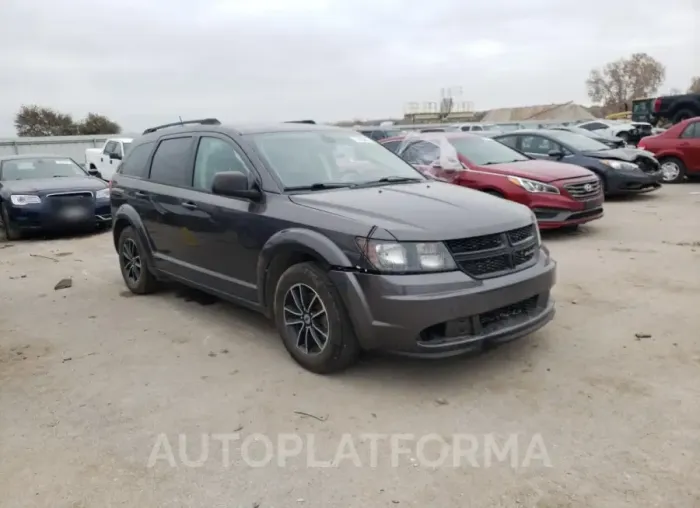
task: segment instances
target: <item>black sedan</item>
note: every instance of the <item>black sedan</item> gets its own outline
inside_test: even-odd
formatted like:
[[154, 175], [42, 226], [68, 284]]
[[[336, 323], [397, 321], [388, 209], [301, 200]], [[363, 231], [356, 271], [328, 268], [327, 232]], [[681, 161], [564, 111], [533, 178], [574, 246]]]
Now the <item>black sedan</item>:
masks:
[[624, 148], [628, 145], [624, 140], [619, 137], [603, 133], [599, 131], [591, 131], [575, 126], [557, 126], [552, 128], [552, 130], [557, 130], [566, 131], [585, 136], [604, 144], [610, 148]]
[[106, 182], [100, 179], [97, 172], [87, 172], [72, 159], [59, 156], [16, 155], [0, 157], [0, 218], [5, 235], [8, 240], [14, 240], [20, 238], [23, 232], [34, 230], [61, 230], [77, 228], [93, 228], [97, 226], [108, 226], [111, 222], [110, 191]]
[[662, 173], [658, 162], [651, 153], [633, 148], [624, 148], [612, 149], [602, 143], [588, 137], [570, 132], [557, 130], [522, 130], [493, 137], [497, 140], [534, 158], [559, 161], [582, 166], [596, 173], [602, 181], [606, 195], [649, 192], [660, 188], [662, 184]]

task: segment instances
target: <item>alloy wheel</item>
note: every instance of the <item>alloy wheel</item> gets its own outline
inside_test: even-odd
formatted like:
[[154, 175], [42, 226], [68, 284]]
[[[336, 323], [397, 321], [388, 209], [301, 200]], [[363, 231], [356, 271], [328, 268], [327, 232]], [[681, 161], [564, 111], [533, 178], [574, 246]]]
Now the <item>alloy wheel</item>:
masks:
[[674, 162], [664, 162], [661, 167], [663, 180], [667, 182], [675, 180], [680, 174], [681, 170], [678, 164]]
[[329, 321], [325, 305], [317, 292], [306, 284], [298, 283], [289, 288], [284, 297], [284, 325], [296, 339], [295, 345], [299, 350], [308, 355], [318, 355], [324, 350], [328, 342], [329, 334]]
[[136, 285], [140, 280], [142, 269], [141, 259], [136, 242], [132, 238], [127, 238], [122, 245], [121, 256], [121, 260], [124, 272], [129, 283]]

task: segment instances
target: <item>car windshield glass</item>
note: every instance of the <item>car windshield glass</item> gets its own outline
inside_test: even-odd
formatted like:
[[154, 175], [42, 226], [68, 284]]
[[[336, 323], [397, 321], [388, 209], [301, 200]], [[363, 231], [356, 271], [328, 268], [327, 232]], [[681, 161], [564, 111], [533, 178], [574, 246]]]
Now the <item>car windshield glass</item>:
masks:
[[449, 138], [450, 142], [460, 154], [474, 164], [479, 165], [484, 165], [513, 162], [529, 160], [529, 158], [509, 147], [495, 140], [485, 137], [469, 136], [471, 137]]
[[28, 158], [24, 159], [5, 160], [0, 167], [0, 180], [4, 181], [48, 178], [61, 177], [86, 176], [85, 171], [72, 160], [65, 158]]
[[567, 131], [555, 131], [551, 131], [551, 136], [565, 144], [566, 144], [579, 151], [594, 151], [609, 150], [608, 146], [590, 137]]
[[426, 180], [419, 172], [383, 146], [359, 133], [340, 130], [321, 130], [315, 131], [262, 133], [250, 135], [257, 149], [267, 164], [278, 176], [285, 188], [312, 186], [322, 189], [324, 185], [341, 186], [349, 186], [388, 179]]

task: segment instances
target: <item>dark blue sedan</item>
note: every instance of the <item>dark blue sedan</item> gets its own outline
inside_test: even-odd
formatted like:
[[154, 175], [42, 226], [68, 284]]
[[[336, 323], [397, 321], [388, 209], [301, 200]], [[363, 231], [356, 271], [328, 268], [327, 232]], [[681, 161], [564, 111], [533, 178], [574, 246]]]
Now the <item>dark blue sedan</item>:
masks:
[[111, 225], [110, 191], [106, 182], [100, 179], [97, 172], [88, 173], [71, 158], [58, 156], [15, 155], [0, 157], [0, 219], [6, 238], [11, 241], [20, 238], [23, 232], [34, 230], [59, 230], [92, 228]]

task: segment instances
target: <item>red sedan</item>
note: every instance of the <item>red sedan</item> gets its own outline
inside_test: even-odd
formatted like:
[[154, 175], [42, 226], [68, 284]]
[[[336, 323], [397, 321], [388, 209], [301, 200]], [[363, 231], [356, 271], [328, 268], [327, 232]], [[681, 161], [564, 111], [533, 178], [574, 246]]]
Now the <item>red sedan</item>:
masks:
[[657, 135], [643, 138], [638, 144], [638, 148], [652, 152], [658, 159], [662, 169], [663, 181], [667, 183], [675, 183], [682, 182], [686, 176], [700, 176], [700, 117], [694, 117], [683, 121], [670, 127], [667, 131]]
[[[603, 194], [600, 181], [594, 173], [582, 167], [570, 164], [533, 159], [495, 140], [485, 137], [457, 132], [453, 133], [429, 133], [391, 138], [380, 141], [387, 148], [395, 152], [422, 172], [446, 181], [481, 191], [524, 204], [534, 211], [541, 229], [572, 227], [598, 219], [603, 216]], [[444, 169], [440, 164], [443, 142], [451, 146], [458, 161], [458, 168]]]

